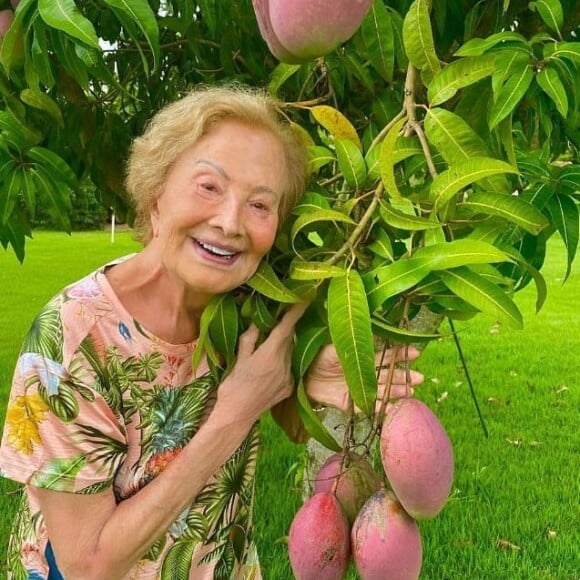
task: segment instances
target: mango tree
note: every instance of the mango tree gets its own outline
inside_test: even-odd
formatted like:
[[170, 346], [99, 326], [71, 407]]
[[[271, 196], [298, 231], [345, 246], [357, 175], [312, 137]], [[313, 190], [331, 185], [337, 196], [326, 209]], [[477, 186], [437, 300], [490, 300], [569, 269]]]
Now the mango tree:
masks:
[[[266, 88], [281, 100], [283, 111], [306, 141], [310, 151], [310, 187], [282, 229], [272, 253], [242, 292], [218, 298], [205, 312], [201, 339], [217, 373], [228, 372], [240, 330], [251, 320], [267, 333], [285, 304], [306, 300], [312, 303], [300, 326], [294, 359], [300, 419], [327, 455], [358, 438], [356, 414], [322, 414], [312, 408], [301, 379], [323, 344], [335, 343], [348, 383], [352, 403], [367, 420], [361, 438], [376, 431], [377, 383], [374, 352], [379, 348], [427, 343], [438, 336], [441, 320], [461, 320], [483, 313], [514, 329], [523, 327], [522, 315], [513, 299], [514, 293], [534, 283], [539, 310], [547, 294], [542, 272], [548, 239], [558, 233], [566, 245], [568, 278], [579, 240], [580, 140], [580, 4], [572, 0], [497, 0], [487, 1], [373, 0], [362, 11], [348, 13], [356, 3], [329, 2], [326, 10], [314, 10], [325, 3], [191, 0], [22, 0], [0, 5], [0, 243], [23, 261], [32, 218], [40, 204], [67, 230], [70, 196], [81, 180], [90, 180], [98, 190], [102, 204], [130, 223], [133, 215], [123, 188], [123, 165], [132, 136], [140, 133], [152, 113], [196, 84], [236, 80]], [[353, 30], [335, 29], [315, 45], [307, 24], [340, 27], [355, 22]], [[346, 426], [337, 440], [333, 422]], [[314, 7], [309, 19], [303, 16], [304, 5]]]

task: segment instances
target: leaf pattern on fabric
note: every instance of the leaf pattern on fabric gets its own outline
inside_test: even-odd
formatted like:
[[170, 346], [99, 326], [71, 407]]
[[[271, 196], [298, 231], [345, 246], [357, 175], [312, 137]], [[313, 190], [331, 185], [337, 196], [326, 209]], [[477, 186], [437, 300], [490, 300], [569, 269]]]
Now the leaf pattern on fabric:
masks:
[[30, 395], [21, 395], [12, 400], [7, 408], [6, 419], [6, 424], [8, 431], [7, 442], [18, 451], [26, 455], [31, 455], [35, 444], [40, 444], [41, 442], [38, 425], [44, 420], [48, 412], [48, 406], [39, 394], [32, 394]]
[[63, 343], [63, 333], [59, 307], [65, 298], [61, 295], [58, 295], [42, 309], [33, 322], [24, 342], [21, 353], [38, 353], [58, 363], [62, 363], [63, 359], [62, 345]]

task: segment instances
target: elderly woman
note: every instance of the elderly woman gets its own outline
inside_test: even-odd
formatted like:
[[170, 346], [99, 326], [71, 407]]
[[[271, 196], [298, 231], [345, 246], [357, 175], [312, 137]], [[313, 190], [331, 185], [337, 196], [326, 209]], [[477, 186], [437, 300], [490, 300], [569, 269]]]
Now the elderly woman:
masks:
[[[203, 310], [213, 296], [230, 291], [247, 282], [272, 246], [280, 223], [304, 190], [306, 149], [278, 112], [277, 104], [261, 92], [232, 87], [199, 89], [160, 111], [135, 143], [129, 160], [127, 186], [137, 209], [136, 233], [144, 244], [142, 251], [111, 263], [64, 289], [37, 315], [17, 362], [0, 455], [1, 474], [24, 484], [26, 493], [13, 530], [9, 568], [15, 578], [45, 579], [260, 578], [260, 569], [251, 536], [253, 482], [258, 445], [256, 424], [261, 415], [289, 397], [293, 390], [290, 362], [294, 326], [306, 306], [293, 306], [259, 346], [257, 329], [251, 326], [240, 338], [235, 366], [217, 386], [204, 362], [194, 370], [191, 366]], [[328, 346], [306, 382], [310, 397], [323, 404], [341, 405], [346, 391], [334, 349]], [[413, 385], [423, 377], [413, 372]]]

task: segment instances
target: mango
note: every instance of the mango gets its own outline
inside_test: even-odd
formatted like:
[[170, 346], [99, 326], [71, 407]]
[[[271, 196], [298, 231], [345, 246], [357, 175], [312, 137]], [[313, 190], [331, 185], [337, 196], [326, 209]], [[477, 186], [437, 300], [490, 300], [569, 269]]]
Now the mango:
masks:
[[273, 54], [281, 61], [294, 64], [304, 62], [326, 55], [353, 36], [359, 27], [372, 4], [372, 0], [252, 0], [261, 34]]
[[452, 445], [444, 428], [432, 410], [422, 401], [411, 398], [404, 398], [397, 401], [389, 408], [381, 429], [380, 444], [381, 457], [384, 470], [393, 492], [408, 513], [415, 519], [426, 519], [435, 517], [445, 505], [452, 486], [454, 471], [454, 461]]
[[290, 527], [288, 539], [288, 546], [291, 568], [297, 580], [342, 580], [348, 567], [350, 556], [350, 530], [347, 520], [337, 499], [333, 494], [325, 492], [315, 494], [304, 503], [295, 515]]
[[329, 492], [334, 488], [334, 492], [350, 524], [353, 522], [361, 507], [372, 494], [381, 488], [382, 481], [370, 463], [360, 455], [350, 451], [343, 460], [343, 453], [335, 453], [328, 458], [317, 474], [314, 484], [314, 493], [324, 492]]
[[422, 564], [422, 542], [417, 522], [408, 515], [392, 493], [385, 490], [379, 490], [368, 499], [355, 519], [351, 533], [352, 556], [361, 580], [416, 580], [419, 576]]
[[4, 37], [11, 24], [14, 19], [14, 12], [9, 9], [4, 10], [0, 10], [0, 39]]

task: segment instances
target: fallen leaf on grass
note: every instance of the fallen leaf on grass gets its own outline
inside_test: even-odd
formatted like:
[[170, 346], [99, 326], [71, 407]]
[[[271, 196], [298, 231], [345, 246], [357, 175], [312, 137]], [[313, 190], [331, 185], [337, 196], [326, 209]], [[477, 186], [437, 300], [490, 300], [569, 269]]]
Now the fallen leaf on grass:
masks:
[[432, 377], [431, 380], [434, 384], [440, 384], [440, 379], [436, 377]]
[[518, 551], [522, 549], [518, 546], [504, 539], [500, 539], [497, 543], [497, 547], [503, 549], [515, 551]]
[[489, 397], [487, 400], [488, 403], [491, 404], [500, 404], [501, 402], [500, 400], [494, 397]]
[[442, 394], [437, 397], [436, 401], [438, 404], [440, 403], [448, 397], [448, 392], [446, 391], [445, 390]]
[[532, 440], [527, 444], [533, 447], [535, 447], [541, 445], [541, 442], [534, 440]]
[[512, 370], [511, 369], [509, 373], [511, 377], [515, 377], [519, 376], [517, 372], [518, 371]]
[[565, 385], [561, 385], [556, 391], [556, 394], [560, 394], [569, 390]]
[[556, 531], [549, 528], [547, 530], [547, 538], [550, 540], [552, 540], [556, 538], [557, 537], [557, 533]]
[[511, 444], [515, 446], [520, 446], [523, 444], [523, 440], [521, 439], [516, 439], [512, 440], [508, 438], [506, 438], [506, 441]]

